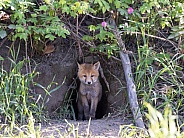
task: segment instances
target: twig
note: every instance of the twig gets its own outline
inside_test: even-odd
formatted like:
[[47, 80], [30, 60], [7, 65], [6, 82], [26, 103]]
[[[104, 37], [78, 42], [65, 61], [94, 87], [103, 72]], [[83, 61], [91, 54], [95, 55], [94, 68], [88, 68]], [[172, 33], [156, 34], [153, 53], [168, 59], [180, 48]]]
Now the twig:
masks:
[[26, 71], [29, 75], [28, 65], [27, 61], [28, 61], [28, 52], [27, 54], [28, 51], [27, 46], [28, 48], [27, 41], [25, 41], [25, 47], [26, 59], [27, 60], [25, 65], [26, 65]]
[[[178, 41], [178, 48], [182, 47], [181, 46], [182, 39], [182, 35], [180, 35]], [[179, 27], [181, 27], [181, 21], [179, 21]]]
[[96, 47], [92, 44], [93, 43], [87, 42], [83, 40], [82, 39], [80, 36], [70, 29], [70, 27], [68, 27], [65, 23], [65, 28], [75, 37], [78, 39], [80, 39], [80, 41], [81, 41], [92, 47]]
[[74, 44], [75, 43], [73, 43], [68, 50], [65, 55], [65, 56], [61, 61], [61, 63], [66, 59], [70, 51]]
[[84, 16], [79, 24], [79, 28], [80, 27], [86, 16], [85, 14]]
[[121, 62], [122, 61], [118, 58], [114, 56], [112, 56], [110, 57], [116, 60]]
[[127, 89], [129, 100], [131, 111], [132, 111], [135, 122], [135, 123], [138, 127], [145, 128], [145, 127], [140, 110], [137, 99], [136, 88], [133, 80], [133, 76], [132, 73], [130, 60], [127, 52], [126, 51], [125, 45], [118, 30], [115, 22], [114, 19], [111, 18], [109, 21], [109, 25], [110, 25], [114, 28], [109, 28], [114, 34], [118, 42], [119, 47], [122, 49], [119, 53], [120, 55], [123, 67], [126, 81], [127, 85]]
[[87, 13], [86, 15], [87, 15], [93, 18], [102, 20], [110, 18], [109, 17], [109, 16], [104, 18], [96, 17], [92, 15]]
[[[121, 85], [121, 86], [126, 85], [123, 81], [122, 83], [121, 80], [109, 70], [107, 70], [109, 74], [113, 76]], [[124, 86], [123, 88], [125, 88]], [[117, 94], [116, 93], [116, 95], [117, 95]]]
[[107, 81], [105, 76], [104, 75], [102, 67], [100, 66], [99, 70], [102, 78], [103, 78], [104, 81], [107, 87], [109, 92], [110, 92], [110, 90], [109, 83]]
[[[80, 59], [83, 55], [82, 51], [79, 40], [77, 40], [78, 45], [79, 49], [79, 57]], [[78, 36], [78, 26], [79, 28], [78, 21], [78, 14], [77, 16], [76, 29], [76, 33]]]
[[[164, 41], [166, 41], [170, 43], [175, 47], [176, 47], [174, 43], [173, 41], [172, 43], [172, 41], [165, 38], [160, 37], [148, 34], [145, 33], [146, 36], [158, 39]], [[142, 33], [140, 32], [130, 32], [133, 34], [138, 34], [142, 35]]]
[[5, 37], [1, 42], [0, 47], [4, 44], [8, 37]]
[[[169, 42], [170, 43], [176, 48], [177, 48], [175, 43], [174, 45], [174, 41], [173, 43], [172, 41], [167, 39], [168, 38], [162, 38], [157, 36], [151, 35], [145, 33], [145, 35], [150, 37], [158, 39]], [[138, 22], [130, 20], [124, 19], [122, 19], [122, 20], [134, 23], [136, 23]], [[142, 36], [142, 33], [140, 32], [130, 32], [133, 34], [141, 34]], [[157, 30], [156, 30], [156, 31], [160, 32]]]

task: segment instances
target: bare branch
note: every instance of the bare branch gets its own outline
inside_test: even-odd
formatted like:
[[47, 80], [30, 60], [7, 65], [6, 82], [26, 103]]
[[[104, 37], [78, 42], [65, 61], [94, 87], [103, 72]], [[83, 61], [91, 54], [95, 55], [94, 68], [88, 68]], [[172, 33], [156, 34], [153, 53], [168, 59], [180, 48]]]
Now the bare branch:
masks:
[[132, 111], [135, 122], [135, 123], [138, 127], [145, 128], [145, 127], [140, 110], [137, 99], [136, 88], [133, 79], [132, 71], [131, 70], [131, 65], [129, 57], [127, 51], [126, 53], [126, 48], [124, 42], [123, 42], [119, 31], [118, 30], [115, 22], [114, 19], [111, 18], [109, 21], [109, 25], [113, 28], [109, 28], [114, 34], [118, 42], [119, 47], [122, 49], [119, 53], [121, 58], [121, 60], [123, 67], [124, 72], [126, 81], [127, 83], [127, 89], [129, 100], [131, 111]]

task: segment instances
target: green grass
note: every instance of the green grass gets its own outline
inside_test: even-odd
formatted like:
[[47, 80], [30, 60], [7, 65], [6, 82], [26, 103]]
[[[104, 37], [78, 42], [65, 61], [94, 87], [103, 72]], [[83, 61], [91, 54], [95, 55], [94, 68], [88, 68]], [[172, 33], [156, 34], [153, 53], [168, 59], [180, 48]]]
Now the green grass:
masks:
[[[163, 51], [161, 52], [157, 52], [157, 50], [145, 44], [146, 45], [140, 46], [138, 48], [138, 59], [135, 60], [136, 63], [135, 84], [137, 88], [138, 98], [139, 100], [142, 113], [143, 113], [148, 110], [143, 106], [142, 102], [147, 102], [149, 103], [155, 108], [164, 114], [164, 110], [168, 104], [172, 107], [172, 112], [176, 115], [178, 115], [177, 121], [182, 119], [184, 115], [182, 111], [183, 111], [184, 103], [183, 104], [184, 98], [184, 83], [182, 80], [182, 73], [183, 67], [179, 64], [179, 60], [181, 60], [184, 56], [183, 54], [179, 55], [178, 53], [172, 56], [167, 53]], [[180, 125], [184, 122], [179, 122], [179, 126]]]
[[[149, 104], [148, 103], [144, 103], [144, 104], [148, 109], [148, 113], [147, 111], [146, 116], [148, 120], [148, 130], [145, 130], [132, 125], [121, 125], [120, 128], [119, 133], [119, 137], [126, 138], [149, 138], [147, 137], [156, 138], [183, 138], [184, 136], [184, 132], [181, 132], [180, 128], [181, 127], [177, 126], [176, 119], [177, 116], [172, 114], [172, 110], [168, 105], [164, 110], [164, 114], [163, 114], [154, 108]], [[38, 138], [42, 137], [41, 126], [36, 126], [35, 124], [35, 120], [32, 115], [29, 116], [27, 125], [17, 126], [18, 125], [13, 125], [14, 131], [11, 132], [7, 130], [11, 130], [10, 126], [6, 125], [7, 126], [0, 125], [0, 137], [15, 138], [25, 138], [29, 137], [32, 138]], [[76, 125], [70, 123], [66, 120], [65, 120], [67, 124], [67, 132], [63, 133], [61, 133], [57, 128], [53, 134], [50, 134], [46, 137], [50, 137], [54, 138], [54, 136], [57, 131], [57, 137], [64, 137], [75, 136], [76, 138], [80, 137], [78, 126], [74, 126]], [[88, 125], [86, 129], [86, 137], [89, 137], [90, 119]]]
[[[0, 136], [7, 136], [14, 137], [15, 135], [18, 137], [22, 135], [25, 136], [31, 135], [35, 136], [38, 135], [38, 130], [34, 126], [34, 122], [42, 122], [48, 120], [47, 115], [45, 111], [45, 107], [44, 107], [46, 100], [45, 98], [46, 96], [57, 90], [62, 86], [60, 85], [56, 87], [57, 88], [51, 89], [52, 84], [56, 84], [53, 78], [53, 80], [46, 88], [37, 83], [33, 81], [33, 79], [38, 73], [37, 71], [36, 73], [36, 68], [32, 69], [32, 71], [27, 71], [26, 67], [30, 65], [30, 61], [26, 59], [21, 60], [17, 61], [19, 50], [19, 48], [16, 54], [14, 50], [10, 50], [12, 57], [5, 60], [0, 56], [1, 63], [0, 74], [0, 80], [1, 78], [0, 85]], [[37, 94], [30, 88], [36, 85], [41, 88], [45, 91], [45, 97], [43, 97], [40, 97], [42, 96]], [[10, 67], [8, 71], [3, 68], [3, 62], [7, 62], [8, 59], [10, 63]]]

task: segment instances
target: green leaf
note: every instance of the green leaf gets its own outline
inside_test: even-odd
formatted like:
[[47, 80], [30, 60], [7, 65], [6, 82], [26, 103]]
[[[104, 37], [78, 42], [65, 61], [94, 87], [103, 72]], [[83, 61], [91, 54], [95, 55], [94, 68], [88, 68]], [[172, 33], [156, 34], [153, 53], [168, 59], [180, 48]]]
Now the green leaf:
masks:
[[80, 2], [76, 2], [74, 3], [77, 8], [80, 7], [81, 3], [80, 5]]
[[46, 12], [48, 10], [48, 6], [47, 5], [43, 5], [39, 7], [39, 10], [42, 10]]
[[48, 38], [53, 41], [56, 37], [55, 36], [51, 34], [48, 34], [44, 37], [47, 38]]
[[177, 33], [171, 33], [173, 34], [169, 35], [168, 39], [172, 39], [179, 36], [179, 34]]
[[44, 0], [46, 4], [50, 4], [50, 0]]
[[6, 37], [7, 35], [6, 31], [2, 30], [0, 30], [0, 38], [2, 39]]
[[24, 32], [25, 30], [25, 28], [21, 25], [17, 25], [16, 28], [17, 32]]
[[82, 38], [82, 40], [90, 41], [94, 39], [93, 38], [92, 36], [84, 35]]
[[181, 25], [184, 24], [184, 17], [183, 15], [180, 19], [180, 23]]
[[13, 24], [11, 24], [7, 27], [10, 29], [16, 29], [16, 26]]
[[106, 12], [106, 8], [104, 7], [102, 7], [102, 12], [105, 13]]
[[45, 91], [46, 93], [46, 94], [50, 95], [50, 94], [46, 88], [45, 87], [38, 83], [34, 82], [34, 85], [39, 87]]
[[109, 11], [110, 10], [110, 6], [108, 2], [107, 4], [107, 2], [103, 0], [102, 2], [104, 5], [102, 9], [102, 12], [105, 13], [105, 11]]
[[101, 8], [103, 5], [101, 1], [102, 0], [95, 0], [94, 3], [94, 4], [98, 3], [100, 6]]
[[96, 26], [92, 25], [88, 26], [90, 30], [91, 31], [95, 31], [96, 30]]
[[116, 8], [120, 8], [121, 6], [121, 2], [118, 0], [117, 0], [113, 3], [115, 4]]
[[37, 14], [33, 13], [35, 14], [31, 14], [31, 17], [37, 17]]
[[132, 2], [134, 1], [131, 0], [121, 0], [121, 2], [129, 4], [134, 4]]
[[0, 55], [0, 60], [4, 60], [5, 59], [1, 56]]
[[70, 32], [67, 30], [63, 30], [65, 34], [70, 35]]
[[49, 94], [50, 94], [58, 90], [58, 88], [59, 90], [62, 85], [60, 85], [58, 86], [50, 91], [49, 90]]
[[7, 35], [6, 31], [2, 30], [0, 30], [0, 38], [2, 39], [6, 37]]
[[179, 36], [180, 35], [184, 35], [184, 30], [180, 30], [182, 31], [178, 31]]
[[124, 8], [128, 8], [129, 7], [126, 3], [122, 3], [121, 7], [122, 5]]
[[22, 68], [23, 66], [25, 61], [24, 60], [19, 62], [18, 62], [15, 67], [17, 70], [23, 69]]
[[66, 38], [65, 32], [63, 30], [61, 34], [62, 38]]
[[59, 3], [59, 4], [63, 5], [67, 2], [64, 0], [60, 0]]
[[100, 45], [99, 47], [99, 51], [102, 52], [106, 51], [105, 50], [103, 45]]
[[126, 15], [127, 11], [121, 8], [119, 8], [118, 11], [119, 11], [121, 15]]
[[[38, 22], [37, 18], [33, 18], [35, 17], [27, 19], [27, 21], [35, 24]], [[29, 26], [28, 25], [28, 27], [29, 27]]]
[[166, 24], [164, 23], [166, 22], [162, 21], [160, 23], [162, 27], [162, 29], [164, 29]]
[[166, 53], [159, 53], [155, 56], [159, 59], [160, 59], [161, 62], [164, 62], [165, 59], [168, 59], [166, 61], [170, 60], [170, 55]]
[[23, 33], [18, 33], [15, 35], [21, 39], [24, 39], [26, 42], [27, 36], [29, 34]]

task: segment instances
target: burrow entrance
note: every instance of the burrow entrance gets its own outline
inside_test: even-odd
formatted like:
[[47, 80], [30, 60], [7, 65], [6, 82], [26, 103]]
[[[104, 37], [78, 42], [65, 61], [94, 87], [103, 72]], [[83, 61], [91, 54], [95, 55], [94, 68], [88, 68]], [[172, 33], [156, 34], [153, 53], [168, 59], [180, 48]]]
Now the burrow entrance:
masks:
[[[108, 111], [108, 102], [107, 97], [108, 97], [107, 93], [108, 95], [108, 90], [106, 85], [103, 79], [100, 76], [100, 80], [102, 87], [102, 97], [98, 104], [96, 114], [96, 119], [100, 119], [107, 115]], [[75, 113], [75, 118], [78, 119], [78, 113], [77, 102], [77, 98], [80, 81], [77, 78], [77, 86], [76, 88], [72, 93], [71, 99], [73, 108]], [[72, 119], [74, 119], [73, 117]]]

